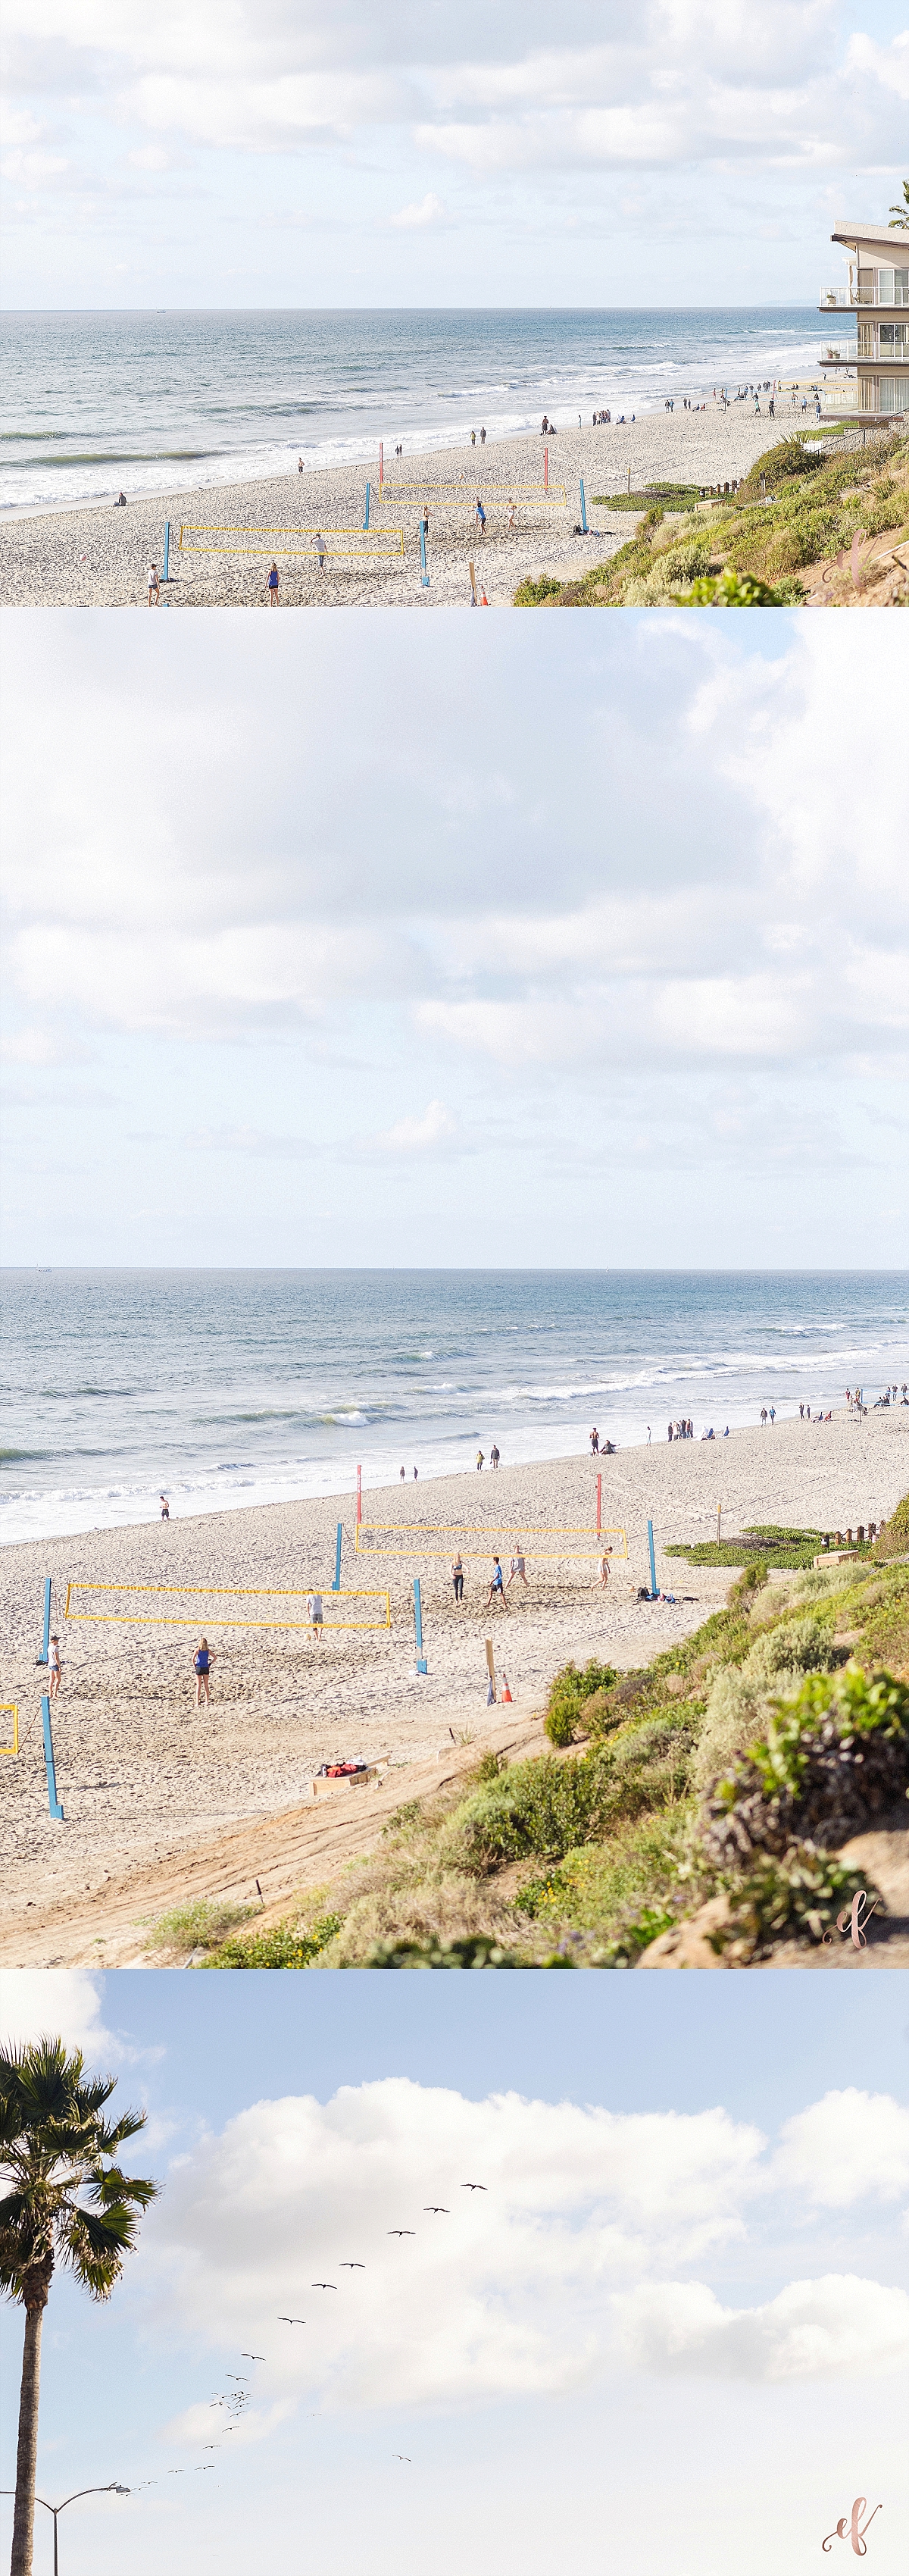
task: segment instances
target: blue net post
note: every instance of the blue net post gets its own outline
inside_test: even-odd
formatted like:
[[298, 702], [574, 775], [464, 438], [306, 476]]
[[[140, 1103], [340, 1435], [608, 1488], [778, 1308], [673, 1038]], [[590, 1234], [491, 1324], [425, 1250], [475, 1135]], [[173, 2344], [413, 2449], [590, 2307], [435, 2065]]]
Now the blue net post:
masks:
[[416, 1668], [418, 1674], [427, 1675], [427, 1663], [423, 1653], [423, 1639], [420, 1582], [418, 1578], [414, 1578], [414, 1585], [415, 1623], [416, 1627], [417, 1661]]
[[429, 578], [427, 570], [426, 549], [426, 533], [424, 524], [421, 520], [420, 528], [421, 577], [423, 587], [429, 587]]
[[366, 485], [364, 528], [364, 532], [369, 530], [370, 494], [370, 483], [368, 479]]
[[652, 1520], [648, 1519], [647, 1526], [651, 1581], [651, 1595], [656, 1598], [657, 1590], [653, 1528]]
[[336, 1542], [336, 1562], [335, 1575], [331, 1590], [339, 1594], [341, 1587], [342, 1526], [340, 1521], [337, 1525]]
[[165, 523], [164, 546], [163, 579], [165, 583], [169, 581], [169, 557], [170, 523], [169, 518]]
[[50, 1818], [55, 1821], [64, 1821], [63, 1810], [58, 1798], [51, 1727], [50, 1705], [49, 1698], [45, 1694], [42, 1698], [42, 1713], [45, 1763], [46, 1767]]
[[38, 1659], [39, 1664], [46, 1666], [49, 1660], [49, 1649], [51, 1606], [51, 1578], [45, 1578], [44, 1594], [43, 1639], [41, 1654]]
[[580, 501], [582, 531], [585, 535], [588, 531], [587, 527], [585, 493], [583, 478], [580, 478]]

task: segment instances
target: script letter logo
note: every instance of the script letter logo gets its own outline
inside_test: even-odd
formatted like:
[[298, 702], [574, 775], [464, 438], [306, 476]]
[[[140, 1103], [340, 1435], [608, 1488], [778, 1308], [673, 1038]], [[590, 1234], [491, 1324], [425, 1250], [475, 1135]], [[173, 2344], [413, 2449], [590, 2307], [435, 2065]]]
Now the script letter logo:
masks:
[[[877, 1896], [869, 1901], [866, 1890], [857, 1890], [853, 1897], [850, 1909], [843, 1909], [837, 1917], [836, 1929], [842, 1936], [849, 1926], [853, 1945], [857, 1950], [868, 1945], [862, 1927], [863, 1920], [869, 1920], [879, 1901]], [[823, 1935], [824, 1944], [832, 1942], [832, 1934], [828, 1932]], [[862, 1908], [868, 1909], [863, 1918]]]
[[866, 2508], [867, 2500], [864, 2496], [854, 2499], [850, 2515], [841, 2517], [832, 2532], [825, 2537], [822, 2543], [822, 2553], [827, 2554], [833, 2537], [845, 2537], [848, 2531], [853, 2553], [861, 2557], [867, 2554], [865, 2536], [876, 2513], [882, 2509], [880, 2505], [876, 2506], [862, 2527], [861, 2516]]

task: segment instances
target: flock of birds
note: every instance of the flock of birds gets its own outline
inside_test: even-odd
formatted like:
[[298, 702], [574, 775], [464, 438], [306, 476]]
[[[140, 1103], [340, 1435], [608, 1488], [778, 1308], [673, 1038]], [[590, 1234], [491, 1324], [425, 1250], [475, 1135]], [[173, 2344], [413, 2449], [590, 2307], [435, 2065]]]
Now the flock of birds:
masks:
[[[213, 2392], [210, 2407], [223, 2409], [235, 2419], [221, 2429], [227, 2435], [236, 2430], [249, 2399], [250, 2380], [247, 2374], [225, 2373], [232, 2386], [229, 2391]], [[168, 2470], [168, 2476], [209, 2473], [212, 2463], [204, 2462], [191, 2471], [188, 2464]], [[417, 2232], [414, 2228], [395, 2227], [387, 2230], [387, 2235], [398, 2240], [415, 2237]], [[335, 2268], [366, 2271], [367, 2265], [357, 2258], [344, 2258]], [[307, 2319], [284, 2313], [275, 2320], [293, 2327], [306, 2326]], [[310, 2285], [318, 2292], [337, 2292], [339, 2284], [326, 2280], [317, 2280]], [[440, 2204], [425, 2205], [423, 2215], [451, 2215], [450, 2207]], [[265, 2363], [269, 2357], [256, 2352], [242, 2351], [240, 2356], [256, 2364]], [[477, 2182], [465, 2182], [459, 2188], [471, 2193], [487, 2191], [487, 2185]], [[410, 2455], [392, 2453], [392, 2459], [412, 2466]], [[219, 2441], [202, 2444], [204, 2450], [219, 2451], [222, 2445]], [[143, 2486], [154, 2485], [157, 2480], [145, 2480]]]

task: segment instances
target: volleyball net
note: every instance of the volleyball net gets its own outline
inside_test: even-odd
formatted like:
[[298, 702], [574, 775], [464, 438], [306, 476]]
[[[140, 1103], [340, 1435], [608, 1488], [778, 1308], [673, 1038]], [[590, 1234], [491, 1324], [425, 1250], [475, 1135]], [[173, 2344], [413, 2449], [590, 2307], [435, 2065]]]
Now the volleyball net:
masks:
[[217, 555], [225, 557], [269, 554], [273, 558], [351, 559], [377, 559], [396, 563], [404, 558], [404, 528], [384, 528], [376, 541], [371, 529], [296, 527], [280, 529], [219, 526], [213, 523], [202, 526], [180, 523], [179, 550], [191, 556]]
[[468, 1559], [491, 1558], [493, 1554], [521, 1555], [536, 1562], [570, 1562], [599, 1563], [605, 1555], [627, 1561], [627, 1538], [624, 1528], [606, 1526], [598, 1533], [587, 1526], [576, 1528], [561, 1526], [529, 1531], [527, 1526], [473, 1525], [382, 1524], [362, 1521], [355, 1525], [355, 1551], [368, 1556], [409, 1561], [414, 1557], [451, 1558], [456, 1551]]
[[[370, 1591], [334, 1590], [312, 1584], [302, 1591], [244, 1587], [107, 1584], [73, 1581], [67, 1585], [64, 1619], [73, 1623], [151, 1625], [219, 1630], [226, 1628], [312, 1630], [316, 1603], [319, 1623], [328, 1629], [387, 1630], [391, 1627], [390, 1593], [385, 1589]], [[76, 1597], [90, 1595], [91, 1607]], [[269, 1604], [269, 1609], [260, 1615], [258, 1604]], [[343, 1603], [346, 1615], [339, 1617], [335, 1613]], [[151, 1607], [166, 1600], [175, 1606]], [[294, 1614], [289, 1605], [302, 1605]], [[188, 1603], [199, 1605], [187, 1611]]]
[[399, 500], [404, 507], [421, 505], [425, 500], [432, 500], [435, 507], [450, 505], [475, 511], [478, 496], [485, 509], [506, 510], [512, 507], [567, 506], [567, 493], [564, 484], [521, 486], [489, 486], [480, 481], [455, 484], [436, 482], [384, 482], [371, 486], [371, 494], [384, 503]]

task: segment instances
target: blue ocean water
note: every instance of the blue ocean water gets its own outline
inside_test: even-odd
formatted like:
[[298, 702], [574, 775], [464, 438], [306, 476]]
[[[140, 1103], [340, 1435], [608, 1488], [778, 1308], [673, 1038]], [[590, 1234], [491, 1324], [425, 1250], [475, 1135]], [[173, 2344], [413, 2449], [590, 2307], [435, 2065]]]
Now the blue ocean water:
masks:
[[666, 398], [712, 399], [713, 388], [818, 372], [820, 321], [811, 308], [759, 308], [604, 310], [5, 313], [0, 323], [4, 391], [0, 425], [0, 506], [7, 509], [66, 504], [129, 493], [159, 493], [287, 472], [301, 452], [310, 467], [374, 460], [380, 439], [414, 453], [463, 440], [484, 425], [492, 438], [538, 429], [544, 412], [563, 429], [603, 408], [630, 413], [661, 407]]
[[592, 1423], [621, 1446], [665, 1435], [667, 1420], [691, 1414], [696, 1429], [754, 1422], [763, 1402], [785, 1414], [843, 1400], [844, 1387], [861, 1382], [871, 1400], [885, 1383], [909, 1378], [909, 1274], [454, 1271], [51, 1271], [3, 1273], [3, 1448], [0, 1470], [0, 1535], [9, 1540], [153, 1518], [165, 1488], [173, 1516], [304, 1495], [353, 1491], [358, 1461], [368, 1488], [418, 1467], [421, 1477], [464, 1469], [496, 1439], [504, 1463], [583, 1453]]

